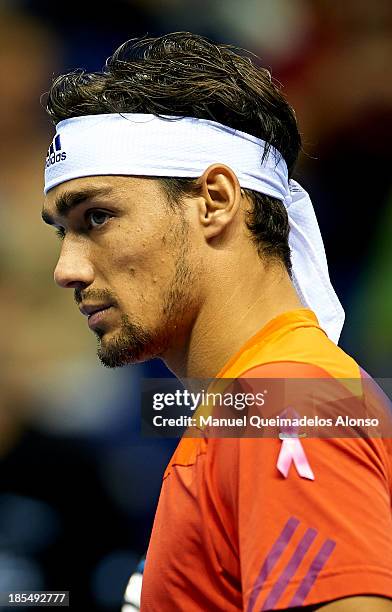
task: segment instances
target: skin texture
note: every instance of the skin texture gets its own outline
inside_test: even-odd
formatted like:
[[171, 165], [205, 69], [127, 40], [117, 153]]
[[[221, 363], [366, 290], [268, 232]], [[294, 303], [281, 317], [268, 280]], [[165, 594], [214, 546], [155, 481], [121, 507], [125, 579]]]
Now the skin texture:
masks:
[[[170, 207], [163, 189], [157, 180], [148, 178], [113, 176], [87, 177], [68, 181], [49, 191], [45, 199], [43, 210], [44, 220], [56, 226], [63, 235], [60, 254], [54, 275], [59, 286], [73, 290], [76, 303], [81, 307], [113, 304], [93, 330], [98, 339], [98, 355], [105, 366], [114, 367], [160, 356], [177, 377], [203, 378], [214, 377], [232, 355], [267, 322], [282, 312], [302, 307], [284, 266], [280, 262], [261, 260], [246, 230], [244, 215], [250, 204], [241, 189], [234, 173], [225, 166], [216, 164], [209, 167], [199, 179], [200, 190], [197, 196], [185, 198], [182, 207]], [[376, 597], [354, 597], [302, 609], [332, 612], [392, 612], [392, 602]]]
[[[162, 190], [156, 181], [118, 177], [71, 181], [50, 193], [47, 200], [52, 202], [64, 193], [73, 194], [88, 189], [102, 189], [102, 195], [89, 198], [73, 208], [66, 217], [56, 218], [56, 223], [64, 235], [60, 256], [55, 272], [55, 280], [62, 287], [73, 289], [77, 305], [114, 304], [111, 311], [94, 331], [99, 339], [99, 356], [105, 365], [113, 367], [129, 362], [141, 361], [166, 352], [175, 325], [180, 325], [191, 302], [186, 291], [192, 282], [187, 258], [186, 223], [182, 217], [169, 212], [163, 205]], [[57, 209], [51, 206], [51, 213]]]
[[[160, 356], [178, 377], [213, 377], [236, 350], [268, 321], [279, 313], [302, 306], [281, 262], [261, 261], [245, 227], [244, 214], [250, 204], [241, 191], [237, 178], [229, 168], [221, 165], [211, 165], [200, 179], [200, 196], [185, 198], [183, 207], [171, 209], [161, 186], [156, 179], [117, 176], [80, 178], [68, 181], [49, 191], [44, 202], [43, 217], [64, 233], [60, 256], [55, 271], [55, 280], [61, 287], [74, 289], [76, 303], [83, 305], [116, 303], [94, 330], [99, 340], [98, 355], [104, 364], [112, 367]], [[59, 199], [98, 189], [102, 190], [102, 195], [85, 199], [67, 213], [63, 206], [57, 211]]]

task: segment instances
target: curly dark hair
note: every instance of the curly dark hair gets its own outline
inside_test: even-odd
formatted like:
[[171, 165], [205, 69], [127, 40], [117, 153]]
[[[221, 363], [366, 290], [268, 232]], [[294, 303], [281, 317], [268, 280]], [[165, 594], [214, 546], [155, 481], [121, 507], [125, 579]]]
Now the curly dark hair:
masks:
[[[295, 114], [278, 87], [273, 81], [269, 71], [256, 65], [252, 54], [236, 47], [215, 43], [201, 36], [187, 32], [178, 32], [155, 37], [134, 38], [122, 44], [107, 61], [102, 72], [87, 73], [81, 70], [62, 75], [55, 79], [47, 95], [46, 109], [55, 124], [64, 119], [77, 116], [107, 113], [150, 113], [155, 115], [188, 116], [213, 120], [261, 138], [280, 151], [287, 164], [290, 177], [302, 145]], [[290, 250], [288, 243], [289, 227], [287, 213], [283, 204], [277, 199], [246, 189], [246, 195], [252, 204], [246, 220], [250, 235], [260, 255], [268, 255], [283, 262], [287, 270], [291, 274]], [[179, 204], [184, 196], [195, 192], [196, 180], [162, 176], [161, 180], [171, 203]]]

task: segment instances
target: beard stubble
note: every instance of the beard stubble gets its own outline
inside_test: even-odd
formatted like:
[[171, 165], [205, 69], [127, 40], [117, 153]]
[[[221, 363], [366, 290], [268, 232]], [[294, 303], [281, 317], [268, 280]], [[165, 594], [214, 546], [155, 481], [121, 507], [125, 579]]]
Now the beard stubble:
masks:
[[192, 308], [194, 302], [192, 298], [196, 279], [189, 260], [188, 226], [183, 218], [179, 227], [173, 233], [176, 246], [174, 275], [164, 294], [162, 301], [161, 317], [154, 330], [150, 330], [136, 321], [132, 321], [128, 315], [122, 315], [120, 331], [116, 337], [107, 342], [107, 344], [100, 342], [104, 333], [97, 328], [95, 332], [99, 339], [97, 354], [99, 359], [104, 366], [110, 368], [121, 367], [128, 364], [142, 362], [157, 357], [161, 357], [168, 349], [175, 339], [176, 335], [183, 329], [185, 321], [189, 319]]

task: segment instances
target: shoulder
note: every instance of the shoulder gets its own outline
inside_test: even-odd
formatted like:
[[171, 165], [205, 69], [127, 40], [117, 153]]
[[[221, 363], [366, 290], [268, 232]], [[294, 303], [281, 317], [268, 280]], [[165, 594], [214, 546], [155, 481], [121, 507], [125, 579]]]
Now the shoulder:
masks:
[[316, 363], [295, 361], [293, 360], [279, 360], [252, 365], [241, 373], [238, 378], [240, 379], [247, 378], [329, 378], [333, 376], [326, 368]]

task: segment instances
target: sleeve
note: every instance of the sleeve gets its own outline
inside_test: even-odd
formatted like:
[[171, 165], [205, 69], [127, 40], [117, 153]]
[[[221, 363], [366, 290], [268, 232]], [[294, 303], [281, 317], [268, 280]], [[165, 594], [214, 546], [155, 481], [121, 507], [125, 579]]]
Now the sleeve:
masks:
[[314, 480], [301, 476], [292, 463], [286, 478], [278, 471], [277, 462], [283, 441], [275, 438], [247, 438], [237, 440], [236, 468], [238, 472], [235, 516], [238, 528], [238, 545], [244, 606], [246, 612], [278, 610], [320, 603], [344, 597], [362, 594], [371, 594], [392, 598], [392, 533], [390, 459], [384, 441], [379, 438], [348, 438], [300, 439], [301, 445], [314, 476]]

